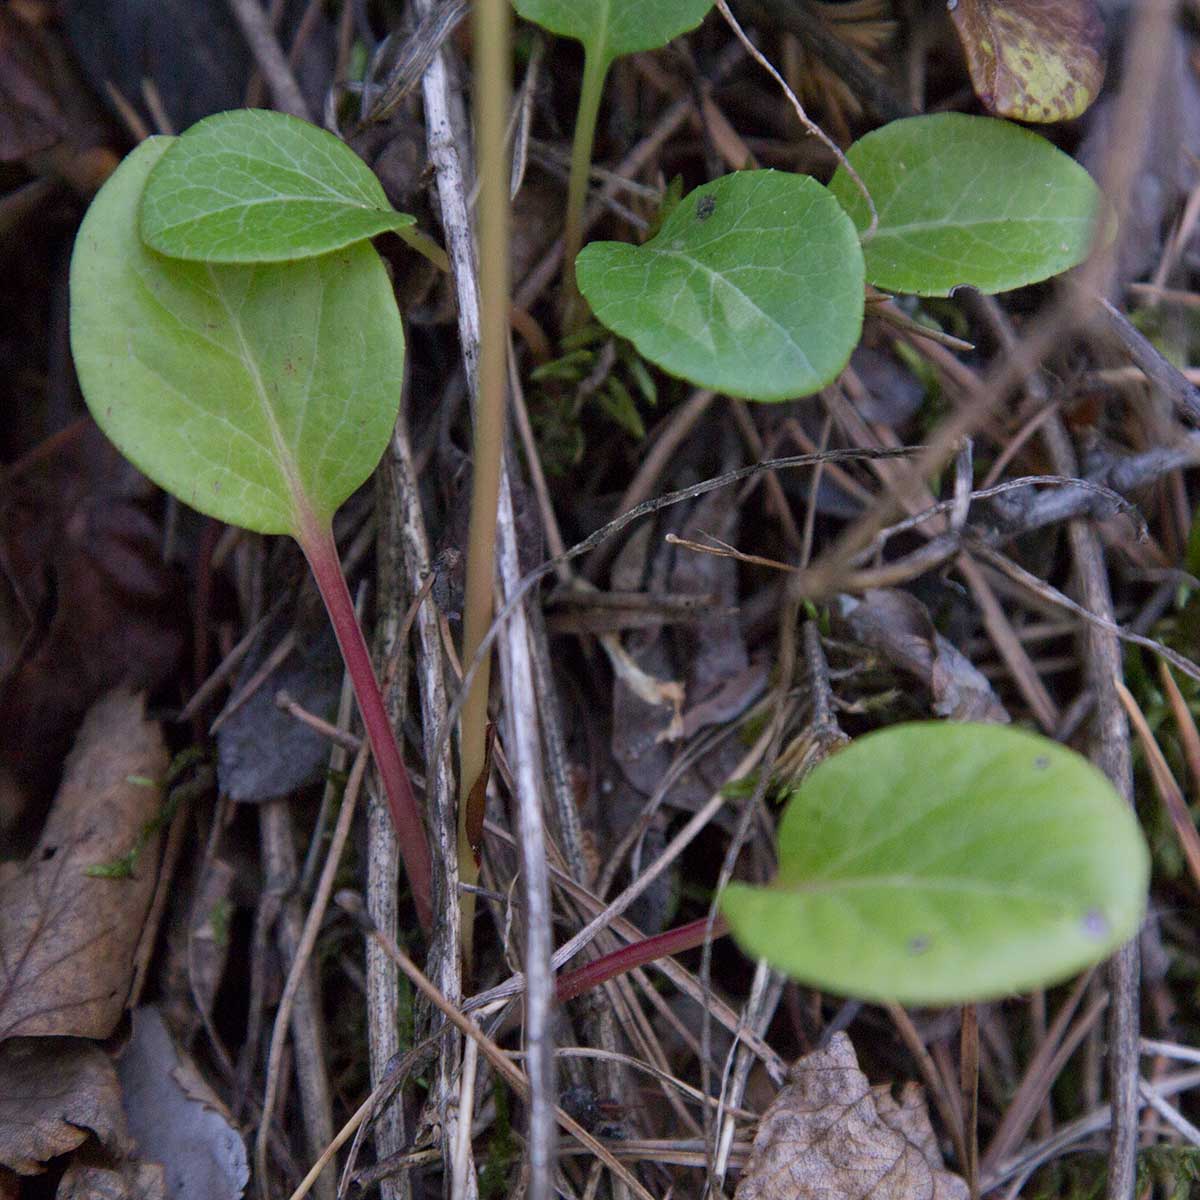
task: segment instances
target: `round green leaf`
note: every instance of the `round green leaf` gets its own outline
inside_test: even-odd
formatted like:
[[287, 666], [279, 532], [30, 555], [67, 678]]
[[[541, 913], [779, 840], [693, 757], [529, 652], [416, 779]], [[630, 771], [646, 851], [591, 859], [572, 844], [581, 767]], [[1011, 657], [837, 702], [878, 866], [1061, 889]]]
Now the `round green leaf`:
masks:
[[188, 504], [223, 521], [267, 533], [297, 533], [311, 517], [326, 518], [373, 470], [389, 439], [401, 393], [404, 345], [401, 321], [384, 266], [369, 244], [351, 245], [329, 255], [286, 264], [222, 266], [167, 259], [145, 248], [137, 231], [137, 207], [147, 176], [170, 142], [153, 137], [130, 154], [97, 195], [78, 233], [71, 265], [71, 344], [83, 394], [98, 424], [125, 455], [153, 480]]
[[803, 982], [835, 993], [914, 1004], [947, 1004], [986, 999], [1054, 983], [1103, 958], [1136, 933], [1144, 911], [1150, 861], [1135, 816], [1103, 775], [1077, 754], [1042, 737], [1003, 726], [929, 722], [894, 726], [864, 737], [820, 764], [794, 791], [779, 827], [779, 874], [773, 885], [761, 888], [732, 884], [722, 896], [722, 907], [740, 946]]
[[[991, 118], [945, 113], [899, 120], [870, 133], [853, 145], [847, 155], [872, 195], [879, 217], [877, 232], [864, 246], [867, 281], [888, 290], [932, 296], [947, 296], [958, 286], [969, 285], [991, 294], [1046, 279], [1083, 261], [1093, 242], [1100, 192], [1084, 169], [1042, 137], [1020, 127]], [[843, 166], [838, 168], [830, 187], [862, 232], [871, 221], [864, 197]]]
[[151, 173], [141, 204], [141, 235], [150, 247], [172, 257], [213, 262], [278, 262], [323, 254], [382, 233], [414, 225], [415, 217], [393, 211], [376, 176], [357, 155], [334, 135], [285, 113], [249, 109], [219, 113], [197, 123], [176, 140]]
[[623, 55], [657, 48], [699, 25], [712, 6], [713, 0], [623, 0], [514, 0], [516, 10], [522, 16], [557, 34], [579, 40], [594, 54], [607, 63]]
[[827, 189], [809, 177], [766, 170], [734, 173], [697, 188], [672, 211], [657, 235], [643, 246], [606, 242], [587, 245], [575, 261], [578, 284], [599, 321], [633, 342], [644, 356], [671, 373], [726, 394], [760, 400], [782, 400], [810, 394], [838, 377], [860, 336], [864, 303], [862, 255], [853, 225]]

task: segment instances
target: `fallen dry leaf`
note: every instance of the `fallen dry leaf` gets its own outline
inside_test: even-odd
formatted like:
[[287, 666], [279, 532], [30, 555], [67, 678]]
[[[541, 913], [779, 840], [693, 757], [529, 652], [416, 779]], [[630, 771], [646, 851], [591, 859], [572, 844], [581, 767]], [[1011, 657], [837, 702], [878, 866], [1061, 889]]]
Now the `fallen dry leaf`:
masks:
[[997, 115], [1032, 122], [1056, 122], [1078, 117], [1096, 98], [1104, 78], [1104, 27], [1095, 0], [953, 0], [948, 7], [966, 56], [973, 86], [982, 103]]
[[15, 1038], [0, 1045], [0, 1164], [20, 1174], [38, 1174], [48, 1160], [73, 1150], [93, 1134], [108, 1148], [122, 1149], [126, 1141], [125, 1120], [116, 1072], [108, 1055], [95, 1044], [75, 1038]]
[[[143, 699], [120, 689], [99, 700], [90, 710], [66, 764], [64, 778], [38, 843], [27, 862], [0, 878], [0, 1037], [45, 1035], [105, 1038], [113, 1031], [124, 1009], [143, 921], [155, 884], [162, 780], [169, 762], [159, 725], [145, 719]], [[88, 868], [107, 868], [140, 846], [129, 878], [89, 876]]]
[[790, 1079], [761, 1119], [749, 1162], [736, 1191], [734, 1200], [790, 1200], [810, 1196], [833, 1200], [967, 1200], [966, 1182], [943, 1167], [920, 1087], [906, 1084], [898, 1103], [887, 1085], [872, 1087], [858, 1066], [853, 1046], [845, 1033], [835, 1034], [826, 1048], [797, 1061], [789, 1074]]
[[930, 689], [935, 714], [955, 720], [1006, 723], [1011, 719], [987, 678], [949, 640], [937, 632], [926, 608], [915, 596], [898, 589], [871, 589], [859, 597], [839, 596], [836, 612], [856, 640], [877, 651], [901, 669], [920, 679]]
[[126, 1162], [115, 1167], [74, 1161], [64, 1174], [56, 1193], [56, 1200], [166, 1200], [164, 1170], [161, 1164]]

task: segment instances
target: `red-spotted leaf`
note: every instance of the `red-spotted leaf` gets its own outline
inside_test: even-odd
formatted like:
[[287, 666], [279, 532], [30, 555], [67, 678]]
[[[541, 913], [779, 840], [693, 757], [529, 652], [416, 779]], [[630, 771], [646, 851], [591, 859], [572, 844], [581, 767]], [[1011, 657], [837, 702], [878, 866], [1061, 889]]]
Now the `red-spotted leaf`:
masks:
[[1029, 122], [1048, 123], [1079, 117], [1095, 99], [1104, 78], [1103, 25], [1095, 0], [948, 0], [948, 7], [965, 52], [974, 89], [986, 108], [998, 115]]

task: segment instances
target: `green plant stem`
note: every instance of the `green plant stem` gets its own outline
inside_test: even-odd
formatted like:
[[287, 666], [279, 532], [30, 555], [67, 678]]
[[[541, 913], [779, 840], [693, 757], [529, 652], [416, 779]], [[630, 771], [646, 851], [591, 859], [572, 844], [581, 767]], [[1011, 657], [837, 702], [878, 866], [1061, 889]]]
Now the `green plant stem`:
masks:
[[380, 775], [421, 926], [428, 933], [432, 926], [431, 858], [428, 841], [411, 783], [391, 727], [369, 653], [340, 564], [331, 526], [313, 518], [298, 539], [327, 610], [353, 686], [377, 768]]
[[581, 324], [582, 299], [578, 290], [575, 273], [575, 259], [582, 247], [584, 214], [600, 101], [611, 60], [586, 48], [584, 72], [574, 132], [564, 230], [563, 281], [563, 308], [567, 325]]
[[[511, 12], [508, 0], [479, 0], [474, 9], [475, 124], [478, 142], [479, 197], [478, 214], [480, 276], [480, 346], [474, 423], [472, 500], [469, 526], [464, 604], [463, 664], [471, 663], [492, 621], [495, 572], [495, 541], [507, 383], [507, 343], [509, 296], [509, 181], [505, 127], [511, 89]], [[478, 880], [478, 867], [467, 833], [468, 799], [485, 766], [490, 655], [480, 665], [463, 706], [460, 731], [458, 850], [460, 881], [471, 885]], [[474, 893], [464, 892], [461, 897], [463, 956], [469, 970], [472, 956]]]
[[[556, 1001], [562, 1003], [637, 967], [702, 945], [710, 931], [708, 918], [703, 918], [630, 944], [592, 961], [581, 968], [559, 975], [556, 986]], [[711, 926], [711, 935], [714, 940], [729, 933], [729, 928], [723, 917], [718, 916]]]
[[448, 273], [450, 269], [449, 258], [444, 248], [423, 232], [413, 227], [404, 227], [396, 230], [397, 235], [412, 249], [423, 256], [442, 272]]

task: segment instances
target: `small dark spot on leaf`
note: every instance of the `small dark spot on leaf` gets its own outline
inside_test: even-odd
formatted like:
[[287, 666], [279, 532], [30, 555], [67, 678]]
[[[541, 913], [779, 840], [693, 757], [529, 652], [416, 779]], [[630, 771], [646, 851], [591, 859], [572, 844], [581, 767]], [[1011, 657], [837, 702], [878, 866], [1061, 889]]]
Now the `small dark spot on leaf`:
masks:
[[716, 200], [712, 195], [703, 195], [697, 199], [696, 213], [698, 221], [705, 221], [715, 212]]
[[910, 954], [915, 956], [923, 954], [930, 948], [931, 942], [929, 937], [922, 935], [911, 937], [908, 944], [908, 950]]
[[1048, 769], [1050, 765], [1050, 760], [1048, 756], [1041, 755], [1034, 759], [1034, 765], [1035, 769], [1040, 770]]
[[1108, 920], [1100, 910], [1093, 908], [1086, 913], [1082, 922], [1083, 932], [1088, 936], [1099, 940], [1108, 936], [1110, 929]]

